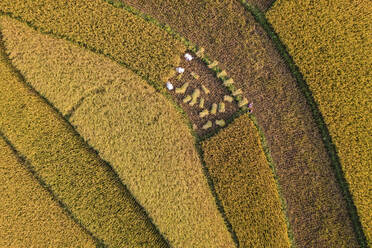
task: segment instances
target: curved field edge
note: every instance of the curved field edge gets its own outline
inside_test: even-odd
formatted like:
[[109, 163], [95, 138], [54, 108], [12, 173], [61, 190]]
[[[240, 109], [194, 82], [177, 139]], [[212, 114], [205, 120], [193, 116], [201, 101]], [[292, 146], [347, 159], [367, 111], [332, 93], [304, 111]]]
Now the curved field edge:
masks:
[[86, 247], [98, 247], [98, 240], [75, 220], [64, 207], [36, 178], [34, 174], [28, 170], [25, 160], [20, 157], [5, 137], [0, 133], [0, 168], [2, 181], [0, 193], [1, 200], [0, 203], [0, 246], [5, 247], [15, 246], [20, 247], [30, 247], [36, 244], [43, 246], [65, 246]]
[[[0, 129], [14, 147], [22, 156], [36, 175], [43, 180], [42, 184], [47, 186], [49, 191], [53, 193], [56, 199], [63, 203], [76, 220], [100, 240], [101, 246], [127, 244], [138, 246], [149, 245], [156, 247], [168, 247], [166, 242], [153, 225], [144, 211], [121, 183], [110, 166], [99, 158], [95, 152], [87, 147], [83, 140], [78, 136], [69, 123], [65, 121], [53, 106], [26, 84], [21, 74], [12, 66], [7, 58], [1, 42], [0, 47], [2, 63], [0, 93], [1, 108]], [[135, 225], [127, 226], [128, 221], [133, 222], [135, 219]]]
[[88, 48], [102, 53], [113, 58], [117, 61], [125, 65], [137, 73], [153, 82], [164, 82], [175, 73], [173, 69], [179, 63], [181, 54], [185, 49], [182, 43], [171, 38], [166, 32], [136, 16], [129, 13], [125, 10], [120, 10], [101, 0], [85, 1], [74, 0], [66, 2], [61, 0], [53, 1], [36, 2], [32, 1], [4, 1], [0, 2], [0, 8], [1, 12], [23, 20], [37, 27], [45, 33], [52, 33], [80, 44]]
[[[166, 234], [172, 244], [185, 246], [205, 243], [225, 245], [229, 245], [229, 235], [222, 219], [219, 215], [206, 180], [194, 146], [194, 141], [182, 119], [169, 102], [128, 69], [122, 67], [108, 58], [73, 45], [69, 42], [39, 33], [30, 28], [7, 17], [7, 22], [3, 20], [3, 30], [8, 50], [15, 64], [25, 76], [27, 81], [39, 92], [44, 95], [65, 115], [79, 101], [79, 96], [83, 99], [77, 108], [71, 113], [69, 120], [75, 128], [100, 154], [106, 160], [110, 162], [131, 191], [148, 212], [161, 231]], [[176, 235], [183, 232], [187, 232], [182, 239]], [[187, 226], [177, 222], [178, 219], [183, 220]], [[183, 161], [182, 167], [175, 161]], [[186, 183], [188, 190], [182, 190]], [[37, 66], [34, 61], [41, 61]], [[185, 214], [185, 209], [191, 213]], [[175, 155], [181, 151], [181, 155]], [[199, 199], [203, 198], [203, 204]]]
[[248, 114], [244, 114], [238, 118], [226, 128], [222, 130], [216, 135], [202, 142], [203, 156], [207, 167], [216, 186], [217, 193], [219, 194], [227, 215], [233, 226], [242, 247], [249, 247], [253, 246], [266, 247], [288, 247], [290, 246], [283, 208], [274, 176], [260, 142], [261, 138], [255, 125]]
[[335, 146], [332, 141], [329, 131], [323, 117], [308, 85], [305, 81], [303, 76], [298, 67], [291, 56], [288, 52], [286, 46], [283, 44], [278, 35], [268, 21], [264, 13], [263, 13], [257, 8], [247, 3], [246, 1], [242, 0], [241, 2], [247, 10], [254, 16], [256, 20], [264, 29], [275, 45], [277, 49], [288, 66], [304, 96], [311, 109], [313, 117], [319, 129], [324, 144], [330, 157], [332, 162], [331, 164], [335, 172], [336, 177], [341, 189], [347, 204], [348, 211], [352, 221], [354, 230], [356, 234], [358, 241], [361, 246], [366, 246], [366, 240], [364, 232], [363, 232], [357, 210], [353, 201], [348, 184], [345, 178]]
[[[327, 246], [343, 246], [353, 247], [358, 245], [342, 194], [336, 181], [329, 157], [325, 148], [317, 143], [322, 143], [318, 128], [313, 119], [311, 111], [289, 70], [264, 30], [244, 8], [239, 1], [220, 1], [218, 7], [214, 6], [213, 11], [209, 9], [213, 5], [195, 1], [190, 5], [183, 1], [163, 1], [158, 5], [150, 1], [134, 0], [121, 0], [130, 3], [142, 11], [154, 15], [164, 23], [168, 23], [181, 32], [185, 38], [190, 36], [192, 40], [204, 45], [209, 52], [226, 64], [221, 64], [222, 68], [227, 68], [232, 75], [238, 79], [245, 95], [252, 98], [259, 110], [257, 117], [265, 132], [272, 151], [273, 157], [277, 164], [278, 178], [282, 185], [283, 193], [288, 203], [289, 215], [297, 242], [305, 246], [317, 244]], [[230, 10], [232, 4], [239, 17], [250, 22], [230, 39], [225, 38], [229, 33], [228, 16], [236, 16]], [[246, 32], [250, 33], [244, 58], [231, 56], [237, 51], [231, 44], [225, 44]], [[216, 25], [212, 21], [225, 28], [225, 32], [215, 32], [216, 28], [200, 35], [200, 30], [208, 30]], [[263, 73], [259, 72], [256, 67], [244, 66], [252, 63], [252, 57]], [[235, 19], [236, 25], [230, 27], [233, 31], [236, 26], [241, 27], [242, 22]], [[252, 76], [257, 74], [258, 78], [253, 77], [255, 84], [249, 84]], [[284, 120], [286, 124], [286, 129], [278, 127]], [[173, 32], [168, 24], [163, 26], [166, 30]], [[282, 121], [268, 120], [275, 117]], [[263, 54], [252, 53], [264, 50]], [[218, 19], [214, 18], [213, 14], [217, 14]], [[224, 44], [221, 51], [220, 43]], [[119, 6], [123, 3], [113, 3]], [[290, 97], [284, 94], [290, 92]], [[230, 14], [226, 15], [225, 8]], [[237, 43], [237, 47], [244, 43]], [[238, 50], [238, 57], [242, 49]], [[168, 13], [164, 16], [160, 13]], [[224, 20], [223, 24], [218, 20]], [[268, 60], [268, 56], [274, 56]], [[273, 114], [272, 109], [277, 110]], [[294, 151], [295, 157], [291, 156]]]

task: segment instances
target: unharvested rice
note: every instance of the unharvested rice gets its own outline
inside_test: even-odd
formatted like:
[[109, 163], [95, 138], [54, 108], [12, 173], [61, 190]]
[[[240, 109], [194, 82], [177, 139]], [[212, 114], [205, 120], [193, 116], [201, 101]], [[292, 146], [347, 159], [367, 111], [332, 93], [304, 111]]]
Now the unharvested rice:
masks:
[[372, 29], [371, 1], [366, 0], [352, 1], [346, 0], [334, 1], [320, 0], [315, 4], [311, 1], [278, 0], [267, 14], [268, 18], [293, 57], [309, 86], [322, 114], [338, 153], [342, 167], [367, 238], [370, 245], [372, 241], [372, 216], [371, 212], [372, 200], [372, 155], [371, 151], [372, 113], [372, 103], [371, 99], [372, 91], [371, 77], [372, 59], [371, 53], [372, 47], [371, 39]]
[[286, 225], [277, 188], [272, 171], [265, 157], [257, 130], [247, 114], [236, 119], [227, 127], [219, 132], [217, 135], [202, 143], [202, 148], [204, 152], [204, 158], [219, 197], [224, 207], [227, 217], [230, 221], [235, 232], [240, 242], [241, 247], [289, 247], [289, 243]]
[[[71, 106], [75, 106], [69, 120], [88, 143], [98, 151], [101, 157], [110, 163], [138, 201], [146, 210], [163, 235], [169, 240], [171, 245], [175, 247], [235, 247], [232, 239], [218, 210], [205, 176], [194, 145], [194, 140], [184, 120], [171, 103], [131, 71], [102, 56], [76, 46], [66, 41], [38, 33], [24, 25], [14, 21], [8, 20], [4, 29], [6, 43], [15, 65], [25, 76], [26, 80], [64, 114], [69, 113]], [[61, 91], [67, 88], [74, 89], [69, 91]], [[34, 60], [41, 62], [35, 66]]]
[[17, 151], [29, 161], [31, 167], [50, 189], [53, 193], [70, 211], [80, 223], [96, 237], [101, 240], [108, 246], [119, 247], [125, 244], [130, 247], [167, 247], [166, 243], [142, 209], [134, 200], [131, 194], [123, 186], [117, 176], [108, 165], [97, 156], [77, 134], [67, 122], [49, 105], [26, 85], [18, 73], [14, 70], [6, 56], [2, 41], [0, 44], [0, 130], [12, 144]]
[[1, 179], [0, 190], [0, 247], [10, 247], [27, 248], [32, 247], [36, 244], [41, 247], [88, 247], [92, 248], [96, 247], [95, 243], [89, 235], [69, 217], [65, 211], [60, 207], [47, 190], [45, 190], [32, 174], [27, 170], [25, 165], [13, 152], [4, 139], [0, 135], [0, 175]]

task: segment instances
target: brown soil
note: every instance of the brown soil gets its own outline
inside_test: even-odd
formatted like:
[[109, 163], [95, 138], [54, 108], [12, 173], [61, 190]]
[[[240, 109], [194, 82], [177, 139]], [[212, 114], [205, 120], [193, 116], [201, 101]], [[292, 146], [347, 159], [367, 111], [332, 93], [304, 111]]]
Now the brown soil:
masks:
[[278, 180], [282, 190], [282, 194], [288, 205], [288, 218], [292, 228], [297, 247], [358, 247], [357, 242], [346, 207], [346, 203], [343, 198], [332, 169], [330, 159], [324, 146], [317, 126], [312, 117], [310, 109], [289, 70], [282, 60], [271, 41], [264, 31], [251, 15], [244, 10], [241, 4], [234, 0], [214, 1], [180, 0], [165, 0], [161, 1], [149, 0], [124, 0], [129, 4], [152, 16], [161, 22], [169, 24], [172, 28], [191, 41], [205, 48], [206, 54], [219, 61], [221, 67], [226, 69], [228, 73], [234, 80], [237, 87], [242, 89], [246, 97], [254, 103], [254, 113], [266, 137], [278, 174]]
[[[193, 61], [186, 61], [183, 56], [179, 67], [185, 68], [185, 71], [182, 75], [181, 79], [176, 79], [180, 74], [179, 73], [169, 80], [175, 88], [180, 87], [185, 83], [189, 83], [187, 90], [184, 94], [176, 94], [174, 89], [170, 93], [185, 111], [192, 123], [196, 125], [196, 133], [201, 136], [214, 131], [219, 127], [215, 122], [217, 120], [228, 120], [239, 108], [235, 101], [230, 103], [223, 100], [225, 95], [230, 95], [230, 93], [217, 77], [213, 71], [209, 69], [202, 60], [198, 58], [192, 52], [188, 51], [193, 57]], [[210, 114], [202, 118], [198, 114], [204, 109], [208, 109], [210, 113], [213, 102], [217, 104], [224, 101], [225, 105], [225, 112], [222, 113], [218, 111], [215, 115]], [[193, 91], [198, 88], [201, 93], [195, 106], [190, 106], [189, 103], [184, 103], [183, 100], [187, 95], [192, 95]], [[201, 127], [207, 122], [212, 121], [212, 127], [206, 130]], [[199, 105], [201, 97], [205, 99], [204, 108], [200, 108]], [[201, 86], [203, 85], [211, 92], [206, 95]], [[197, 79], [191, 74], [192, 72], [197, 74], [200, 77]]]

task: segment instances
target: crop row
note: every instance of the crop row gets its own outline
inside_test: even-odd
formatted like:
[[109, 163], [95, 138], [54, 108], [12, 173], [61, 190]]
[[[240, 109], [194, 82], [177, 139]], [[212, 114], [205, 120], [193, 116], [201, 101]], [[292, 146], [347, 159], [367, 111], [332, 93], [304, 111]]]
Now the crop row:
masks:
[[[65, 120], [49, 105], [23, 82], [21, 76], [14, 69], [6, 57], [2, 42], [0, 48], [0, 129], [16, 149], [29, 163], [31, 168], [43, 181], [45, 185], [66, 207], [81, 224], [96, 237], [107, 245], [118, 247], [124, 243], [136, 248], [142, 244], [147, 244], [147, 247], [167, 247], [166, 243], [149, 220], [143, 210], [135, 201], [127, 189], [119, 182], [117, 177], [110, 167], [97, 156], [82, 140]], [[133, 225], [126, 225], [129, 221]]]
[[126, 65], [134, 71], [138, 72], [142, 76], [156, 82], [163, 82], [172, 75], [174, 66], [178, 64], [181, 54], [185, 49], [182, 43], [174, 39], [168, 34], [154, 25], [138, 17], [131, 14], [124, 10], [118, 9], [107, 3], [100, 0], [84, 1], [74, 0], [70, 1], [58, 0], [38, 1], [26, 0], [6, 1], [0, 1], [0, 11], [21, 19], [33, 25], [39, 29], [79, 43], [93, 50], [99, 51], [114, 58], [117, 61]]
[[241, 247], [289, 247], [289, 243], [284, 214], [281, 205], [277, 188], [272, 171], [269, 166], [261, 146], [258, 133], [247, 113], [238, 118], [226, 128], [222, 130], [216, 135], [202, 142], [202, 146], [204, 153], [204, 159], [212, 179], [215, 183], [215, 187], [223, 205], [227, 216], [240, 242]]
[[[310, 91], [324, 119], [321, 128], [329, 130], [329, 134], [335, 146], [330, 145], [330, 150], [336, 150], [339, 158], [339, 165], [335, 165], [337, 171], [341, 164], [342, 172], [338, 171], [346, 195], [348, 185], [369, 245], [372, 241], [372, 217], [371, 213], [372, 199], [371, 180], [372, 170], [370, 145], [371, 115], [371, 103], [369, 97], [372, 93], [370, 71], [372, 66], [370, 53], [371, 47], [368, 36], [371, 32], [370, 7], [370, 1], [338, 1], [331, 5], [325, 0], [313, 4], [308, 1], [283, 1], [279, 0], [267, 14], [268, 19], [279, 36], [284, 43], [307, 83]], [[360, 239], [363, 244], [363, 234], [359, 233]]]
[[[1, 22], [8, 51], [14, 64], [25, 76], [27, 82], [45, 97], [65, 115], [69, 115], [69, 120], [84, 139], [99, 152], [100, 156], [111, 164], [138, 201], [146, 210], [160, 231], [169, 240], [171, 245], [177, 247], [195, 247], [199, 246], [212, 247], [217, 244], [218, 247], [234, 247], [233, 242], [221, 216], [209, 188], [194, 144], [194, 140], [185, 121], [169, 101], [130, 70], [101, 55], [96, 54], [64, 40], [42, 34], [11, 18], [3, 18]], [[33, 61], [40, 61], [36, 65]]]
[[162, 23], [167, 23], [166, 29], [172, 29], [189, 40], [205, 48], [205, 54], [218, 60], [220, 68], [226, 70], [227, 74], [234, 79], [234, 85], [242, 90], [245, 97], [254, 103], [255, 116], [267, 139], [277, 171], [279, 183], [282, 187], [282, 193], [288, 205], [288, 216], [298, 246], [315, 246], [338, 247], [344, 245], [354, 247], [356, 241], [347, 209], [331, 166], [331, 162], [326, 150], [322, 145], [322, 138], [309, 108], [290, 71], [261, 25], [255, 21], [254, 17], [237, 1], [230, 0], [218, 1], [198, 1], [194, 0], [186, 1], [178, 0], [156, 1], [126, 0], [125, 2], [152, 16]]
[[0, 213], [0, 247], [33, 247], [36, 243], [40, 246], [69, 247], [69, 246], [80, 247], [88, 247], [92, 248], [96, 247], [94, 240], [79, 226], [78, 226], [54, 200], [52, 197], [26, 168], [26, 166], [15, 154], [4, 138], [0, 136], [0, 178], [1, 182], [0, 189]]

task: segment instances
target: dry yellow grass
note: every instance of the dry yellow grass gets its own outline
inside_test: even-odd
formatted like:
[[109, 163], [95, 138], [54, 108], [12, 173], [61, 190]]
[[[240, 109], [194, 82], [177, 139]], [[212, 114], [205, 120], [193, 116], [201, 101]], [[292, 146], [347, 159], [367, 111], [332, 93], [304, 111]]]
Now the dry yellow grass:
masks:
[[247, 114], [236, 119], [225, 129], [221, 130], [217, 135], [202, 143], [202, 147], [205, 161], [215, 185], [216, 191], [224, 207], [227, 217], [230, 221], [235, 231], [240, 242], [241, 247], [289, 247], [289, 241], [285, 221], [284, 214], [281, 209], [281, 204], [277, 188], [272, 171], [267, 161], [261, 145], [260, 138], [257, 130]]
[[102, 56], [76, 46], [68, 42], [35, 32], [23, 24], [10, 19], [3, 19], [0, 24], [4, 26], [4, 34], [7, 46], [15, 65], [24, 74], [27, 81], [55, 105], [62, 113], [67, 114], [74, 108], [70, 120], [80, 134], [98, 151], [102, 158], [110, 162], [139, 202], [147, 211], [159, 229], [174, 247], [235, 247], [232, 239], [217, 208], [206, 179], [194, 145], [194, 140], [184, 120], [171, 103], [131, 71]]
[[28, 171], [23, 163], [16, 156], [3, 138], [0, 136], [0, 205], [0, 247], [22, 247], [26, 248], [33, 247], [37, 244], [40, 247], [96, 247], [94, 240], [81, 227], [77, 225], [53, 199], [51, 195], [41, 185], [32, 174]]
[[129, 192], [125, 189], [111, 169], [91, 150], [87, 146], [66, 121], [62, 119], [60, 115], [39, 96], [27, 87], [7, 59], [1, 41], [0, 46], [0, 129], [19, 153], [23, 155], [29, 161], [32, 168], [51, 190], [58, 199], [62, 201], [79, 222], [96, 237], [109, 246], [116, 247], [167, 247], [163, 238], [149, 221], [148, 217], [133, 199]]
[[35, 25], [38, 29], [71, 39], [77, 42], [88, 45], [91, 48], [110, 55], [116, 60], [124, 63], [134, 70], [139, 72], [143, 76], [147, 77], [154, 81], [164, 81], [174, 73], [174, 67], [179, 63], [181, 54], [185, 49], [184, 45], [179, 41], [174, 39], [166, 32], [155, 25], [129, 13], [125, 10], [116, 8], [102, 0], [78, 1], [80, 0], [46, 0], [42, 1], [24, 0], [4, 0], [0, 2], [0, 11], [6, 12], [18, 17]]
[[372, 113], [371, 94], [372, 96], [371, 78], [372, 59], [371, 52], [372, 46], [371, 39], [372, 29], [371, 2], [367, 0], [351, 1], [347, 0], [335, 1], [320, 0], [315, 4], [311, 1], [286, 1], [278, 0], [267, 14], [269, 20], [280, 37], [287, 47], [295, 62], [298, 66], [310, 88], [328, 127], [332, 140], [335, 144], [346, 179], [349, 184], [351, 193], [367, 238], [371, 245], [372, 239], [372, 216], [371, 212], [372, 200], [372, 155], [371, 151]]

